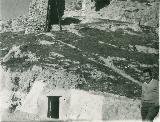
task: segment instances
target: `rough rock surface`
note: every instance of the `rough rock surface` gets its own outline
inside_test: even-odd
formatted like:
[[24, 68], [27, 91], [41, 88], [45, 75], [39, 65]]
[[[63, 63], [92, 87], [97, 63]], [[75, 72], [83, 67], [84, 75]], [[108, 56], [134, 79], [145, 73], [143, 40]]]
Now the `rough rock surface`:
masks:
[[25, 16], [19, 16], [19, 17], [4, 21], [5, 20], [2, 21], [1, 19], [0, 24], [0, 30], [1, 34], [3, 32], [16, 32], [25, 31], [25, 29], [27, 26], [28, 19], [27, 16], [23, 15]]
[[[28, 27], [25, 32], [26, 33], [30, 33], [40, 31], [44, 31], [46, 22], [47, 10], [48, 4], [48, 0], [32, 0], [32, 1], [29, 8], [29, 14]], [[92, 2], [89, 0], [77, 0], [76, 2], [73, 0], [66, 0], [65, 3], [65, 11], [69, 11], [67, 13], [70, 11], [75, 11], [73, 10], [78, 9], [77, 6], [78, 1], [83, 1], [82, 3], [82, 7], [83, 11], [87, 12], [88, 10], [89, 12], [91, 7], [89, 7]], [[81, 7], [78, 8], [81, 10]]]
[[126, 21], [124, 22], [139, 23], [139, 21], [141, 25], [144, 25], [154, 27], [158, 27], [158, 21], [159, 21], [158, 17], [159, 11], [159, 2], [152, 2], [152, 1], [147, 4], [146, 2], [142, 3], [141, 3], [137, 1], [130, 1], [132, 0], [122, 1], [112, 0], [112, 1], [109, 6], [105, 7], [102, 9], [101, 9], [99, 13], [102, 18], [104, 18], [113, 20]]
[[28, 27], [25, 32], [26, 33], [31, 33], [35, 31], [44, 31], [46, 20], [47, 10], [47, 6], [48, 0], [32, 0], [32, 1], [29, 8], [29, 14]]
[[[125, 22], [134, 23], [135, 25], [133, 26], [138, 26], [145, 25], [141, 27], [146, 28], [144, 26], [148, 26], [156, 28], [158, 28], [159, 25], [159, 18], [158, 20], [159, 12], [159, 2], [160, 1], [156, 0], [141, 2], [137, 0], [125, 0], [127, 1], [121, 0], [112, 0], [108, 6], [106, 6], [99, 11], [95, 11], [95, 1], [91, 2], [91, 0], [75, 0], [77, 1], [71, 0], [66, 0], [65, 3], [65, 10], [64, 17], [72, 17], [76, 16], [88, 18], [100, 18], [105, 19], [116, 20]], [[31, 33], [44, 31], [45, 25], [46, 24], [47, 6], [48, 0], [32, 0], [29, 7], [29, 14], [28, 18], [26, 17], [21, 17], [3, 22], [1, 20], [0, 25], [0, 31], [24, 31], [25, 29], [25, 33]], [[158, 34], [158, 29], [156, 30]]]

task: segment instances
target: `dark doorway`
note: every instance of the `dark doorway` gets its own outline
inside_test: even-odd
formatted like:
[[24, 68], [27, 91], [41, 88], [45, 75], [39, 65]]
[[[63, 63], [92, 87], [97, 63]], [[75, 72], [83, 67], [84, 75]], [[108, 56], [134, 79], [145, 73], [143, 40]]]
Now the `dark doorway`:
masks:
[[96, 11], [98, 11], [104, 7], [108, 5], [109, 5], [111, 0], [95, 0], [95, 3]]
[[51, 26], [54, 24], [59, 24], [59, 20], [60, 21], [62, 16], [64, 15], [65, 5], [65, 0], [48, 0], [47, 14], [46, 23], [46, 29], [45, 29], [47, 32], [51, 30]]
[[59, 98], [62, 96], [47, 96], [48, 98], [48, 110], [47, 117], [50, 118], [54, 118], [58, 119], [59, 117]]

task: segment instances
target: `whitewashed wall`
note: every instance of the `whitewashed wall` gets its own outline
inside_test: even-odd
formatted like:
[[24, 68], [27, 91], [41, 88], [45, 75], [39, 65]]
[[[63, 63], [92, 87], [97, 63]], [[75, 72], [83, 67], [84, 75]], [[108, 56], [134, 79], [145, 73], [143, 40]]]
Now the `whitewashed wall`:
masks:
[[101, 93], [83, 91], [81, 90], [77, 90], [73, 89], [69, 90], [59, 89], [55, 89], [55, 90], [49, 93], [50, 94], [43, 95], [39, 97], [39, 106], [38, 115], [41, 117], [45, 118], [47, 117], [47, 113], [48, 103], [47, 96], [62, 96], [60, 99], [60, 106], [59, 119], [64, 120], [72, 119], [73, 120], [136, 120], [141, 119], [140, 108], [137, 106], [141, 103], [140, 102], [139, 100], [133, 100], [128, 98], [115, 95], [109, 93], [105, 95]]

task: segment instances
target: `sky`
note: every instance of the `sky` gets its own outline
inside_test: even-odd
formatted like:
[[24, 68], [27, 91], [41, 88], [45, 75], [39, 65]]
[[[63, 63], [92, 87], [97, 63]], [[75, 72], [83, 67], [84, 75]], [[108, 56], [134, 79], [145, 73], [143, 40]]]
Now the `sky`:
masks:
[[28, 14], [29, 6], [29, 4], [31, 0], [0, 0], [0, 20], [5, 20], [17, 17], [17, 16], [26, 15]]

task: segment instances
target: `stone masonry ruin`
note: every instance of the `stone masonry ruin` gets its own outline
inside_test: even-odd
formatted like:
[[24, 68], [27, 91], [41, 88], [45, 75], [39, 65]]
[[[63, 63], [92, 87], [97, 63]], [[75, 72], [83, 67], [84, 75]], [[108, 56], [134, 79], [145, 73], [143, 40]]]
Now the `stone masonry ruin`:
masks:
[[[93, 11], [97, 11], [99, 10], [106, 5], [110, 4], [110, 0], [32, 0], [29, 7], [29, 16], [27, 28], [26, 27], [25, 33], [30, 33], [46, 31], [50, 31], [51, 29], [51, 25], [56, 24], [58, 24], [58, 16], [61, 17], [63, 16], [65, 11], [73, 11], [73, 7], [81, 12], [81, 16], [85, 16], [89, 15], [89, 12]], [[59, 11], [60, 15], [58, 14], [57, 10]]]
[[[135, 29], [133, 30], [139, 30], [142, 26], [142, 30], [145, 30], [145, 26], [148, 26], [153, 28], [152, 30], [156, 29], [156, 33], [158, 33], [159, 21], [158, 17], [159, 15], [159, 1], [157, 0], [151, 0], [147, 2], [140, 2], [137, 0], [58, 0], [58, 1], [63, 4], [58, 8], [63, 11], [61, 11], [62, 21], [62, 25], [74, 23], [78, 24], [81, 20], [79, 19], [86, 19], [86, 21], [92, 19], [97, 18], [113, 20], [126, 22], [133, 23]], [[49, 31], [51, 27], [53, 27], [53, 30], [58, 30], [57, 25], [56, 26], [52, 26], [53, 24], [59, 24], [59, 23], [55, 21], [60, 21], [56, 18], [58, 18], [57, 11], [56, 13], [57, 8], [55, 4], [57, 0], [31, 0], [30, 3], [28, 16], [24, 15], [10, 20], [4, 21], [0, 20], [0, 31], [3, 32], [25, 32], [25, 34], [38, 32]], [[48, 13], [47, 15], [47, 10], [53, 11]], [[73, 23], [72, 19], [78, 21], [74, 22]], [[53, 6], [50, 9], [49, 6]], [[54, 19], [55, 22], [51, 21]], [[51, 2], [53, 4], [48, 4]], [[67, 20], [68, 21], [63, 21], [63, 20]]]
[[[53, 24], [58, 24], [58, 15], [56, 7], [55, 3], [56, 5], [56, 3], [60, 3], [63, 5], [60, 5], [61, 13], [60, 17], [61, 16], [63, 16], [65, 10], [69, 10], [70, 6], [68, 5], [68, 8], [67, 7], [67, 2], [66, 1], [68, 0], [32, 0], [29, 7], [29, 17], [28, 24], [28, 28], [26, 28], [25, 33], [28, 33], [39, 32], [47, 30], [49, 31], [51, 27], [49, 27]], [[69, 4], [72, 4], [70, 3], [68, 1], [68, 4]], [[86, 1], [90, 1], [88, 0], [83, 0]], [[47, 25], [48, 23], [49, 25], [49, 26]], [[72, 1], [74, 0], [69, 0]], [[48, 12], [46, 11], [49, 10]], [[48, 13], [48, 17], [47, 15]], [[85, 7], [86, 9], [86, 6]]]

